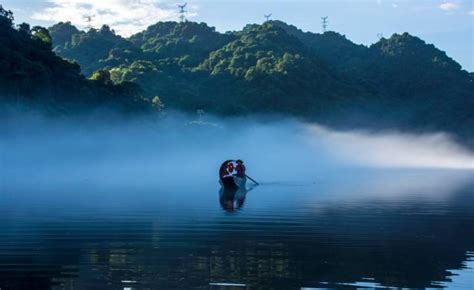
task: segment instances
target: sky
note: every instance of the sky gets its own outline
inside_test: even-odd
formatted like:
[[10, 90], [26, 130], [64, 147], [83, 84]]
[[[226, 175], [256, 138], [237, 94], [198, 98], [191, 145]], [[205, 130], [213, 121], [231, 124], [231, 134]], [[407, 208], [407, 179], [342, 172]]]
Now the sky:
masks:
[[[474, 0], [301, 0], [297, 1], [281, 0], [236, 0], [232, 1], [202, 0], [188, 0], [186, 17], [191, 21], [204, 22], [220, 31], [239, 30], [249, 23], [260, 23], [264, 21], [264, 14], [272, 14], [272, 19], [281, 20], [294, 25], [305, 31], [322, 32], [320, 16], [328, 16], [328, 29], [343, 34], [355, 43], [369, 45], [377, 41], [380, 35], [388, 37], [394, 33], [408, 32], [419, 37], [444, 51], [468, 71], [474, 71]], [[178, 1], [160, 0], [0, 0], [0, 4], [14, 12], [16, 23], [26, 22], [35, 25], [49, 26], [60, 21], [69, 21], [81, 28], [87, 27], [87, 16], [91, 16], [90, 24], [96, 28], [108, 23], [119, 35], [127, 36], [140, 31], [157, 21], [178, 20]]]

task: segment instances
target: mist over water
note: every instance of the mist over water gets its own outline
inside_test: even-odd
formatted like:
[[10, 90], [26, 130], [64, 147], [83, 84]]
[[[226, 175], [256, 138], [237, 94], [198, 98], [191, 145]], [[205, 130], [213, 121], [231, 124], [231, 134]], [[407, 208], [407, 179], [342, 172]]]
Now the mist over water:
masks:
[[414, 134], [393, 132], [372, 134], [364, 131], [342, 132], [332, 131], [316, 125], [312, 125], [309, 129], [329, 146], [334, 150], [334, 155], [350, 163], [367, 166], [393, 168], [431, 168], [460, 169], [474, 169], [474, 157], [473, 153], [452, 141], [448, 135], [442, 132], [418, 135]]
[[[0, 240], [0, 289], [26, 289], [58, 283], [68, 289], [98, 289], [203, 288], [224, 283], [234, 283], [262, 288], [279, 288], [359, 286], [430, 287], [469, 287], [474, 249], [474, 204], [473, 153], [452, 142], [446, 134], [416, 135], [400, 133], [372, 134], [360, 131], [340, 132], [290, 119], [264, 117], [227, 119], [205, 118], [202, 122], [184, 114], [171, 114], [158, 120], [148, 119], [86, 118], [79, 120], [56, 120], [30, 115], [0, 124], [1, 147]], [[262, 184], [239, 193], [222, 191], [218, 183], [218, 169], [223, 160], [234, 158], [245, 160], [248, 174]], [[452, 282], [452, 272], [461, 275]]]
[[218, 166], [226, 159], [243, 159], [249, 169], [248, 174], [264, 182], [313, 182], [329, 174], [343, 170], [356, 171], [360, 168], [374, 168], [474, 169], [474, 157], [472, 153], [451, 141], [448, 136], [442, 133], [423, 135], [415, 135], [399, 133], [375, 134], [359, 131], [339, 132], [314, 124], [308, 124], [289, 119], [221, 119], [209, 118], [204, 122], [193, 121], [188, 115], [172, 114], [163, 119], [154, 121], [143, 119], [94, 124], [90, 122], [55, 120], [31, 116], [4, 123], [2, 127], [3, 174], [4, 182], [18, 185], [39, 184], [51, 186], [79, 183], [87, 183], [114, 186], [156, 184], [163, 186], [180, 186], [184, 177], [190, 182], [197, 183], [216, 182]]

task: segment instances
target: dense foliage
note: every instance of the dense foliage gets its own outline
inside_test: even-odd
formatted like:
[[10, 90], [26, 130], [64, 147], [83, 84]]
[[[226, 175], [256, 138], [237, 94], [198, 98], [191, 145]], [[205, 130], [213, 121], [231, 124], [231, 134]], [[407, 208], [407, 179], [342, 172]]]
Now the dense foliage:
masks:
[[390, 39], [383, 39], [369, 48], [373, 56], [370, 63], [363, 72], [363, 77], [376, 84], [379, 93], [384, 95], [384, 100], [392, 105], [391, 115], [392, 119], [403, 117], [403, 126], [409, 127], [413, 124], [428, 129], [438, 129], [470, 135], [474, 134], [474, 114], [474, 84], [470, 75], [466, 71], [462, 70], [460, 65], [450, 58], [446, 54], [416, 37], [405, 33], [401, 35], [395, 33]]
[[[139, 84], [148, 100], [156, 100], [157, 106], [192, 111], [200, 109], [217, 114], [230, 115], [273, 112], [292, 115], [336, 126], [376, 128], [400, 128], [414, 130], [442, 130], [450, 132], [472, 142], [474, 122], [473, 76], [436, 47], [406, 33], [381, 40], [369, 47], [355, 44], [342, 35], [331, 31], [321, 34], [306, 32], [280, 21], [270, 21], [260, 25], [248, 25], [241, 31], [221, 33], [203, 23], [187, 22], [160, 22], [126, 39], [117, 35], [108, 26], [83, 32], [68, 22], [55, 24], [47, 31], [40, 27], [29, 28], [26, 23], [13, 30], [13, 17], [8, 11], [2, 10], [0, 42], [8, 44], [1, 46], [0, 84], [2, 92], [18, 98], [37, 95], [39, 91], [55, 96], [49, 100], [64, 99], [60, 102], [81, 100], [83, 104], [103, 103], [111, 99], [117, 100], [117, 94], [124, 96], [118, 103], [134, 101], [141, 104]], [[70, 61], [60, 60], [50, 51], [51, 47], [60, 56]], [[92, 76], [88, 80], [79, 74], [79, 66], [73, 62], [80, 64], [83, 75]]]
[[[473, 93], [473, 77], [443, 52], [419, 39], [406, 33], [382, 39], [370, 47], [355, 44], [342, 35], [331, 31], [321, 34], [306, 32], [280, 21], [270, 21], [260, 25], [248, 25], [241, 31], [221, 33], [203, 23], [185, 22], [160, 22], [126, 40], [115, 35], [108, 28], [95, 31], [70, 33], [76, 30], [68, 23], [60, 23], [51, 29], [56, 51], [61, 56], [78, 61], [87, 75], [96, 69], [110, 70], [112, 80], [118, 83], [129, 81], [138, 83], [150, 98], [157, 95], [167, 107], [194, 111], [200, 109], [220, 114], [232, 114], [274, 112], [293, 115], [337, 126], [379, 128], [401, 128], [415, 130], [444, 130], [472, 140], [474, 102]], [[56, 36], [55, 31], [67, 31], [70, 36], [68, 41], [61, 40], [66, 33]], [[88, 41], [76, 42], [87, 37]]]
[[40, 27], [30, 28], [28, 24], [19, 24], [18, 29], [14, 28], [12, 13], [0, 7], [0, 97], [2, 101], [2, 105], [32, 107], [41, 107], [52, 113], [64, 114], [103, 107], [128, 112], [146, 111], [151, 106], [150, 102], [142, 97], [142, 90], [136, 84], [128, 83], [114, 84], [110, 79], [110, 73], [106, 70], [105, 77], [97, 79], [87, 79], [81, 74], [79, 65], [62, 59], [52, 52], [52, 37], [47, 29]]
[[202, 61], [208, 57], [209, 53], [223, 46], [229, 41], [233, 39], [233, 36], [228, 34], [221, 34], [215, 31], [215, 28], [209, 27], [203, 23], [188, 22], [184, 23], [168, 22], [161, 22], [149, 27], [144, 31], [133, 35], [129, 40], [135, 45], [145, 52], [155, 53], [154, 58], [164, 59], [169, 58], [176, 58], [180, 59], [180, 64], [190, 67], [199, 65]]
[[115, 32], [106, 25], [103, 26], [99, 29], [91, 29], [87, 32], [82, 32], [78, 30], [68, 22], [64, 23], [59, 23], [51, 27], [50, 31], [55, 41], [54, 49], [56, 53], [67, 59], [73, 60], [79, 63], [84, 74], [89, 75], [97, 70], [106, 67], [101, 62], [107, 60], [111, 51], [131, 49], [132, 45], [128, 41], [115, 34]]

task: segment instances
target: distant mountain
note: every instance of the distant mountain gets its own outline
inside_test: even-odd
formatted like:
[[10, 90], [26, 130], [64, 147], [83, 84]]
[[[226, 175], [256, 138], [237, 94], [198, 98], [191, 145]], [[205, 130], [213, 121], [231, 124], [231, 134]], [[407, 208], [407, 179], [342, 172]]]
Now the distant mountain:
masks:
[[300, 116], [310, 117], [325, 114], [325, 107], [335, 103], [342, 104], [346, 98], [355, 96], [358, 88], [349, 85], [330, 70], [326, 64], [304, 47], [298, 39], [277, 26], [267, 23], [267, 24], [248, 27], [241, 33], [236, 33], [236, 38], [221, 48], [210, 53], [209, 57], [196, 69], [207, 73], [211, 78], [232, 80], [239, 84], [231, 91], [226, 96], [252, 112], [285, 112]]
[[105, 25], [98, 30], [92, 29], [87, 32], [83, 32], [78, 30], [68, 22], [64, 23], [59, 23], [49, 28], [50, 33], [54, 43], [54, 51], [59, 55], [67, 59], [77, 61], [81, 66], [82, 71], [87, 75], [91, 74], [95, 71], [106, 67], [101, 63], [108, 58], [111, 51], [131, 49], [133, 46], [130, 42], [115, 34], [115, 32]]
[[[114, 80], [118, 82], [127, 81], [138, 82], [150, 96], [157, 95], [170, 107], [189, 110], [195, 110], [201, 107], [216, 113], [235, 114], [255, 112], [277, 112], [282, 110], [297, 115], [312, 116], [316, 111], [323, 112], [324, 100], [334, 100], [340, 97], [356, 96], [361, 89], [342, 81], [319, 59], [300, 43], [299, 39], [287, 33], [279, 27], [270, 23], [247, 28], [243, 31], [222, 34], [202, 23], [192, 23], [160, 22], [129, 38], [130, 46], [125, 48], [119, 46], [111, 48], [107, 57], [102, 52], [98, 54], [95, 64], [100, 68], [110, 70]], [[59, 43], [54, 50], [61, 56], [76, 60], [88, 68], [92, 67], [92, 63], [82, 61], [81, 49], [77, 49], [75, 45], [70, 45], [76, 36], [71, 35], [71, 41]], [[94, 34], [97, 44], [102, 40], [99, 34]], [[57, 27], [53, 26], [51, 32], [54, 40]], [[96, 45], [103, 48], [107, 46], [104, 41], [103, 45]], [[91, 55], [88, 50], [84, 50], [87, 56]], [[83, 70], [87, 75], [91, 70]], [[80, 54], [74, 58], [72, 53]], [[298, 96], [294, 96], [293, 92], [298, 92]], [[318, 99], [318, 95], [324, 98]]]
[[64, 46], [69, 47], [70, 44], [68, 44], [72, 39], [73, 35], [80, 34], [81, 34], [81, 30], [80, 32], [76, 27], [71, 24], [71, 22], [61, 22], [54, 25], [48, 29], [52, 38], [55, 48], [56, 49], [61, 50]]
[[[107, 28], [78, 33], [69, 23], [64, 30], [54, 26], [50, 30], [56, 45], [54, 50], [61, 56], [78, 61], [84, 67], [83, 72], [89, 74], [95, 69], [105, 69], [111, 72], [112, 78], [115, 82], [131, 81], [139, 84], [150, 97], [158, 95], [167, 107], [194, 111], [200, 109], [219, 114], [231, 115], [251, 113], [274, 112], [293, 115], [335, 126], [375, 128], [399, 128], [424, 131], [444, 130], [465, 138], [472, 138], [473, 119], [471, 115], [474, 110], [473, 97], [473, 77], [442, 51], [407, 33], [394, 35], [387, 39], [383, 39], [369, 47], [355, 44], [339, 33], [330, 31], [322, 34], [306, 32], [280, 21], [269, 21], [261, 25], [248, 25], [241, 31], [221, 33], [203, 23], [185, 22], [160, 22], [126, 39], [117, 36]], [[69, 33], [69, 41], [62, 40]]]
[[347, 39], [346, 37], [336, 32], [329, 31], [322, 34], [309, 32], [304, 32], [296, 27], [280, 21], [271, 21], [272, 24], [285, 30], [287, 33], [296, 37], [311, 51], [318, 56], [321, 60], [330, 65], [331, 68], [341, 74], [348, 74], [352, 77], [356, 74], [363, 70], [368, 58], [370, 58], [370, 50], [365, 46], [356, 44]]
[[400, 35], [396, 33], [388, 39], [382, 39], [370, 47], [372, 56], [362, 75], [375, 84], [380, 95], [384, 95], [384, 102], [390, 103], [392, 119], [404, 117], [401, 123], [407, 128], [415, 124], [420, 128], [432, 130], [438, 129], [470, 135], [474, 134], [474, 119], [472, 114], [474, 110], [474, 83], [468, 72], [462, 70], [460, 65], [442, 51], [418, 38], [405, 33]]
[[[24, 109], [41, 109], [53, 114], [61, 115], [94, 110], [102, 108], [124, 112], [143, 112], [151, 110], [152, 105], [149, 101], [143, 98], [143, 91], [136, 84], [130, 83], [112, 84], [109, 71], [99, 71], [93, 74], [91, 78], [87, 79], [81, 74], [79, 65], [64, 60], [52, 52], [52, 40], [47, 29], [40, 27], [31, 28], [27, 23], [20, 24], [16, 30], [13, 26], [13, 14], [0, 6], [0, 100], [1, 109], [20, 107]], [[61, 38], [61, 34], [56, 34], [55, 39], [60, 41], [70, 37]], [[71, 27], [73, 36], [78, 32]]]
[[181, 58], [181, 64], [188, 66], [197, 66], [208, 57], [209, 53], [221, 47], [233, 39], [235, 36], [228, 34], [222, 34], [215, 31], [215, 28], [207, 26], [205, 23], [185, 22], [187, 23], [165, 22], [161, 22], [149, 27], [144, 31], [131, 36], [128, 40], [143, 51], [155, 53], [157, 58]]
[[[418, 38], [407, 33], [394, 35], [387, 39], [383, 38], [369, 47], [355, 44], [339, 33], [330, 31], [322, 34], [306, 32], [280, 21], [269, 21], [262, 24], [247, 25], [242, 31], [220, 33], [204, 23], [186, 22], [159, 22], [128, 38], [119, 36], [108, 26], [83, 32], [69, 23], [58, 23], [47, 30], [39, 28], [30, 29], [25, 26], [14, 29], [8, 15], [3, 13], [1, 41], [1, 62], [0, 89], [12, 96], [32, 96], [38, 91], [46, 91], [56, 97], [85, 103], [103, 102], [120, 89], [128, 96], [120, 100], [137, 100], [141, 86], [143, 95], [161, 106], [161, 100], [167, 108], [194, 111], [200, 109], [220, 115], [238, 115], [254, 113], [278, 113], [345, 128], [396, 129], [423, 131], [445, 130], [474, 146], [474, 117], [473, 76], [442, 51]], [[84, 75], [93, 77], [95, 81], [79, 76], [79, 66], [53, 56], [51, 47], [57, 55], [79, 64]], [[103, 84], [104, 93], [98, 89], [99, 82]]]

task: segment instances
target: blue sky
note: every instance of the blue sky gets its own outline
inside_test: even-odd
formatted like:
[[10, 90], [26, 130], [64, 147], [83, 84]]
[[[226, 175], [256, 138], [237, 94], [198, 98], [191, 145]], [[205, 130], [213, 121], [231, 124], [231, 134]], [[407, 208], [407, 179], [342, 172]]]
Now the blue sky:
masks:
[[[249, 23], [259, 23], [264, 21], [263, 14], [272, 13], [272, 18], [285, 21], [306, 31], [321, 32], [320, 16], [329, 16], [329, 29], [341, 33], [354, 42], [369, 45], [377, 41], [379, 33], [386, 37], [394, 33], [408, 32], [419, 37], [445, 51], [468, 71], [474, 71], [474, 0], [322, 0], [302, 0], [298, 1], [280, 0], [243, 0], [227, 1], [197, 0], [188, 2], [187, 17], [193, 21], [203, 21], [220, 31], [237, 30]], [[149, 25], [161, 20], [177, 20], [177, 1], [151, 0], [0, 0], [2, 5], [15, 13], [16, 23], [27, 22], [31, 24], [47, 26], [59, 21], [70, 21], [83, 28], [87, 25], [85, 16], [92, 15], [92, 26], [108, 24], [120, 34], [126, 36], [144, 29]]]

